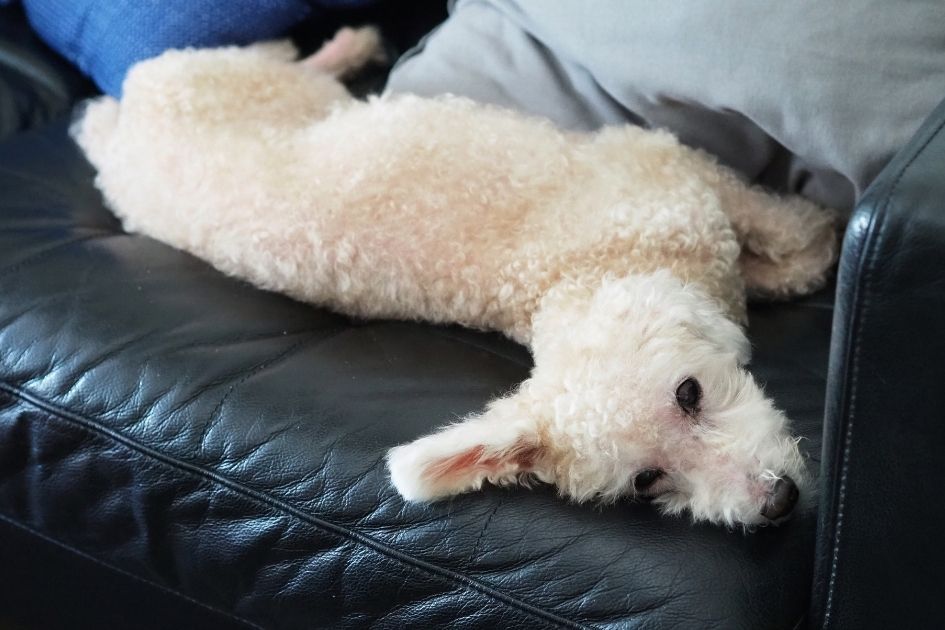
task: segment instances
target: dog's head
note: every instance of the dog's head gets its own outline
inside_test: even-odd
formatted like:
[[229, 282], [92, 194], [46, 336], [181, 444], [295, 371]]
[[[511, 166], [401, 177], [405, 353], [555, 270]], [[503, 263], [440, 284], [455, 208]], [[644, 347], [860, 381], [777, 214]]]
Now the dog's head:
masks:
[[478, 488], [485, 481], [501, 484], [535, 479], [557, 485], [561, 493], [577, 501], [614, 500], [624, 495], [647, 498], [671, 514], [688, 510], [695, 519], [750, 526], [780, 521], [789, 514], [807, 477], [796, 439], [789, 433], [785, 416], [772, 405], [744, 367], [750, 348], [743, 331], [726, 317], [717, 303], [700, 290], [663, 273], [606, 281], [596, 291], [562, 288], [549, 293], [535, 318], [532, 349], [536, 361], [532, 375], [515, 393], [493, 402], [484, 413], [389, 452], [388, 462], [395, 487], [409, 500], [427, 501]]

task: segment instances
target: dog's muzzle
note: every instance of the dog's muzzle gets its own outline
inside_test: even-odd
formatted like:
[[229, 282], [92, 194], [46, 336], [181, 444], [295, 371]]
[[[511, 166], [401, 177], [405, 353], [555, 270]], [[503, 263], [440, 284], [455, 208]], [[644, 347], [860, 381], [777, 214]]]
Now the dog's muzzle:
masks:
[[784, 476], [776, 481], [768, 498], [765, 505], [761, 511], [761, 515], [771, 521], [777, 521], [784, 518], [790, 514], [796, 504], [799, 497], [799, 491], [795, 482], [789, 476]]

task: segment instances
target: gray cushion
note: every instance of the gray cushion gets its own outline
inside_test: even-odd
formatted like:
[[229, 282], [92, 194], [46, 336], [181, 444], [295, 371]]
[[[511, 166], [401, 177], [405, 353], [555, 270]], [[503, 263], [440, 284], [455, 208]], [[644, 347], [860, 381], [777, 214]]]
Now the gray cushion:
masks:
[[512, 0], [460, 0], [452, 5], [452, 17], [396, 66], [387, 90], [431, 94], [451, 92], [545, 116], [567, 128], [584, 129], [630, 121], [672, 129], [685, 143], [707, 149], [750, 178], [781, 190], [797, 192], [826, 205], [848, 210], [887, 161], [907, 141], [945, 93], [945, 4], [939, 0], [892, 2], [883, 0], [831, 3], [803, 0], [787, 3], [760, 3], [753, 0], [727, 0], [723, 3], [683, 2], [655, 4], [647, 0], [544, 1]]

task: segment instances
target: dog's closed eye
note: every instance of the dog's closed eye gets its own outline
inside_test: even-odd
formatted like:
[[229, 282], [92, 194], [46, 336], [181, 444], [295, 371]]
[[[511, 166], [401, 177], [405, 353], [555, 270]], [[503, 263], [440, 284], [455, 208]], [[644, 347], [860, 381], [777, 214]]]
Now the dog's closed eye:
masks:
[[633, 481], [634, 490], [638, 493], [644, 492], [654, 484], [659, 479], [664, 475], [663, 469], [651, 468], [638, 472]]
[[692, 377], [688, 377], [677, 388], [675, 392], [675, 397], [678, 405], [689, 415], [694, 416], [698, 413], [700, 404], [702, 397], [702, 388], [698, 381]]

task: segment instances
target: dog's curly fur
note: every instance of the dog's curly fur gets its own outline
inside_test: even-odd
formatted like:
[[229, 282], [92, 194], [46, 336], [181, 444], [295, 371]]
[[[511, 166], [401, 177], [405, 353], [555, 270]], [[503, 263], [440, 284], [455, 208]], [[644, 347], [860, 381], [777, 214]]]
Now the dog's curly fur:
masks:
[[[562, 493], [579, 500], [634, 494], [634, 474], [658, 467], [664, 474], [646, 492], [669, 511], [689, 510], [696, 519], [756, 525], [779, 477], [805, 478], [804, 465], [784, 420], [744, 369], [749, 347], [743, 331], [746, 289], [778, 298], [806, 292], [821, 284], [837, 252], [834, 216], [799, 198], [777, 198], [747, 185], [704, 153], [684, 147], [670, 134], [626, 125], [586, 135], [563, 132], [542, 120], [452, 97], [425, 99], [406, 95], [355, 101], [336, 80], [313, 65], [292, 62], [294, 51], [279, 44], [245, 48], [173, 51], [132, 68], [120, 103], [106, 96], [91, 103], [75, 128], [76, 138], [98, 170], [97, 183], [128, 230], [147, 234], [205, 259], [219, 269], [257, 285], [355, 316], [416, 319], [497, 330], [531, 347], [536, 362], [532, 375], [515, 393], [493, 402], [483, 414], [391, 451], [388, 461], [394, 484], [407, 499], [430, 500], [479, 487], [484, 480], [505, 484], [528, 476], [557, 484]], [[697, 410], [682, 410], [673, 395], [680, 382], [697, 377], [703, 393]]]

